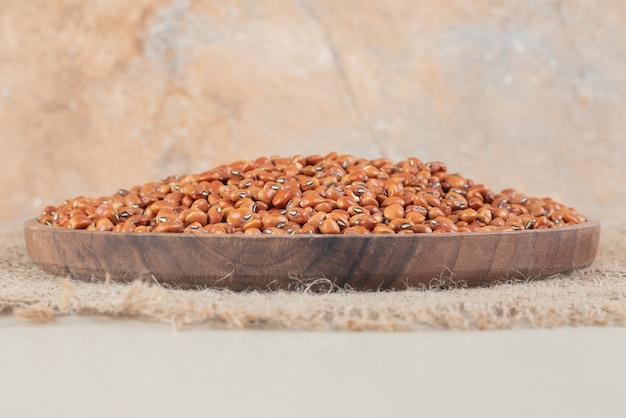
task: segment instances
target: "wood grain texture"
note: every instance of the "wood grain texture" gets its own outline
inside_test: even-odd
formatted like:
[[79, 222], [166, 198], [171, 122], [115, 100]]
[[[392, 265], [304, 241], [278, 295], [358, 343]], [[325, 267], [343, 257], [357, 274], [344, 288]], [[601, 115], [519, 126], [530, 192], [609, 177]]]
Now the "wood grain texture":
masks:
[[348, 286], [358, 290], [401, 289], [442, 281], [461, 282], [471, 286], [487, 284], [506, 279], [540, 279], [559, 273], [567, 273], [590, 265], [596, 256], [600, 233], [600, 222], [592, 221], [576, 226], [545, 230], [493, 233], [390, 235], [363, 235], [339, 236], [325, 235], [269, 236], [112, 233], [50, 228], [29, 220], [24, 226], [27, 250], [33, 261], [47, 271], [60, 275], [68, 274], [81, 279], [102, 281], [108, 275], [112, 280], [129, 281], [139, 279], [152, 280], [184, 288], [207, 287], [222, 287], [234, 290], [292, 288], [319, 278], [326, 278], [341, 287]]

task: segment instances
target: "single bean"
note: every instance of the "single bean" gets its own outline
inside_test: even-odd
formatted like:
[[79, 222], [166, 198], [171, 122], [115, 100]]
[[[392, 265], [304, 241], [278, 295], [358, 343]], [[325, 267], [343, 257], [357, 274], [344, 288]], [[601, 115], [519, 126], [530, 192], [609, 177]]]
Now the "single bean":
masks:
[[356, 235], [369, 234], [372, 232], [366, 228], [362, 226], [358, 226], [353, 226], [349, 227], [344, 230], [344, 235]]
[[311, 214], [304, 208], [293, 208], [286, 211], [285, 215], [289, 221], [293, 221], [301, 225], [307, 222]]
[[385, 207], [389, 206], [393, 204], [397, 204], [403, 206], [403, 208], [406, 204], [405, 200], [400, 196], [395, 195], [397, 196], [391, 196], [386, 198], [380, 203], [380, 207]]
[[405, 218], [409, 220], [415, 224], [420, 224], [425, 221], [426, 217], [422, 214], [418, 212], [406, 212], [404, 215]]
[[264, 228], [282, 228], [286, 225], [289, 220], [286, 216], [279, 214], [269, 214], [262, 217], [262, 224]]
[[346, 212], [351, 216], [362, 214], [370, 215], [370, 211], [358, 205], [354, 205], [346, 209]]
[[101, 218], [96, 221], [95, 226], [96, 230], [99, 231], [112, 231], [115, 225], [114, 224], [110, 219], [106, 218]]
[[375, 234], [395, 234], [395, 231], [387, 225], [378, 223], [372, 231]]
[[481, 208], [477, 210], [477, 220], [483, 223], [484, 224], [489, 224], [492, 220], [493, 216], [492, 215], [491, 209], [487, 207], [481, 207]]
[[428, 211], [428, 219], [435, 219], [439, 217], [445, 217], [446, 215], [444, 211], [438, 207], [431, 207]]
[[347, 211], [346, 211], [338, 209], [335, 210], [334, 210], [326, 216], [326, 219], [330, 219], [336, 223], [340, 228], [344, 228], [350, 225], [350, 216]]
[[471, 208], [467, 209], [465, 209], [461, 211], [458, 215], [460, 220], [465, 222], [470, 223], [477, 219], [479, 215], [477, 211]]
[[321, 233], [326, 234], [338, 234], [342, 231], [340, 227], [336, 221], [328, 217], [322, 221], [319, 226], [319, 229]]
[[[183, 229], [183, 225], [181, 222], [177, 221], [167, 221], [159, 223], [154, 227], [153, 232], [181, 232]], [[134, 225], [131, 222], [130, 225]]]
[[402, 218], [398, 218], [389, 222], [388, 226], [395, 232], [397, 232], [403, 230], [410, 230], [412, 231], [414, 227], [414, 223], [409, 220], [409, 219]]
[[88, 226], [92, 224], [92, 221], [85, 215], [80, 214], [76, 214], [70, 218], [69, 223], [69, 227], [72, 229], [84, 229]]
[[395, 219], [402, 218], [404, 218], [405, 212], [404, 208], [402, 205], [395, 203], [397, 204], [392, 204], [384, 208], [383, 214], [385, 219], [391, 221]]
[[165, 208], [159, 211], [156, 215], [156, 219], [157, 223], [163, 223], [178, 220], [178, 215], [173, 209]]
[[375, 218], [370, 215], [364, 213], [356, 214], [349, 219], [350, 226], [361, 226], [369, 230], [373, 229], [377, 222]]
[[336, 204], [332, 204], [335, 202], [329, 201], [325, 201], [318, 204], [313, 209], [317, 212], [324, 212], [329, 213], [336, 208]]

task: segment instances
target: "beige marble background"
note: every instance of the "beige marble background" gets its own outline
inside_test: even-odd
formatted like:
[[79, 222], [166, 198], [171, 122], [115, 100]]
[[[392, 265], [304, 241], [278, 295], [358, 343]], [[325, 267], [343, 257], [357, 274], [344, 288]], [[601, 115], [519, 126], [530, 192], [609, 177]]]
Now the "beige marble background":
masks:
[[584, 214], [605, 220], [623, 219], [626, 202], [626, 142], [626, 1], [445, 1], [393, 0], [154, 1], [4, 0], [0, 2], [0, 138], [1, 186], [0, 219], [26, 219], [36, 216], [42, 206], [80, 195], [99, 196], [169, 175], [201, 171], [220, 163], [270, 154], [323, 153], [334, 150], [367, 157], [386, 156], [397, 160], [410, 156], [447, 162], [449, 168], [498, 189], [511, 186], [533, 195], [552, 196], [580, 209]]

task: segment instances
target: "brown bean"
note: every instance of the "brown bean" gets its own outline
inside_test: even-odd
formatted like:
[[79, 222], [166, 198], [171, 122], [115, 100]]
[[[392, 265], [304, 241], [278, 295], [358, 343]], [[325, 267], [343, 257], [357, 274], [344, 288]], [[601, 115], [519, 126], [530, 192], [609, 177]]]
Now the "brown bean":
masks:
[[458, 229], [456, 225], [450, 218], [446, 217], [439, 217], [435, 219], [430, 222], [436, 223], [436, 228], [438, 229], [442, 229], [442, 228], [447, 232], [454, 232]]
[[301, 233], [304, 234], [317, 234], [319, 233], [319, 229], [318, 226], [316, 226], [308, 222], [303, 225], [302, 224]]
[[[134, 223], [127, 220], [123, 223], [123, 224], [121, 232], [134, 232], [136, 228], [136, 226]], [[179, 231], [175, 231], [173, 232], [177, 232]]]
[[307, 177], [307, 178], [301, 181], [300, 183], [300, 187], [302, 191], [311, 190], [313, 190], [320, 186], [320, 183], [318, 178], [314, 178]]
[[221, 222], [223, 218], [223, 209], [219, 206], [217, 205], [210, 207], [207, 213], [208, 219], [208, 223], [211, 224], [215, 224]]
[[518, 221], [511, 220], [507, 220], [509, 221], [506, 221], [504, 226], [509, 226], [513, 228], [515, 230], [522, 230], [526, 229], [524, 225]]
[[456, 223], [455, 224], [459, 222], [459, 218], [458, 214], [455, 213], [453, 214], [448, 215], [445, 217], [452, 221], [452, 223]]
[[131, 216], [144, 214], [144, 210], [141, 208], [133, 208], [124, 206], [117, 209], [117, 213], [119, 217], [119, 221], [124, 221]]
[[338, 234], [342, 231], [340, 227], [335, 220], [332, 219], [328, 217], [322, 221], [319, 226], [319, 229], [321, 233], [326, 234]]
[[106, 218], [101, 218], [96, 221], [95, 226], [97, 231], [112, 231], [115, 225], [113, 223], [110, 219]]
[[196, 234], [199, 233], [206, 233], [206, 232], [201, 224], [196, 222], [197, 223], [192, 223], [187, 225], [183, 230], [183, 233], [188, 233], [186, 234], [192, 233]]
[[370, 214], [369, 210], [366, 209], [358, 205], [354, 205], [346, 209], [346, 212], [351, 216], [362, 214], [366, 214], [368, 215]]
[[491, 191], [483, 184], [475, 184], [468, 189], [466, 198], [467, 197], [469, 199], [474, 197], [478, 197], [482, 202], [486, 198], [490, 196], [492, 196]]
[[385, 207], [389, 206], [393, 204], [397, 204], [403, 206], [403, 208], [406, 204], [405, 200], [400, 196], [391, 196], [386, 198], [380, 203], [380, 207]]
[[439, 217], [445, 217], [446, 215], [444, 211], [438, 207], [431, 207], [428, 211], [428, 219], [435, 219]]
[[413, 230], [414, 226], [414, 223], [407, 219], [403, 218], [398, 218], [389, 222], [388, 226], [395, 232], [397, 232], [403, 230]]
[[544, 216], [546, 213], [546, 209], [542, 206], [538, 204], [530, 204], [526, 206], [526, 207], [529, 213], [533, 216], [537, 217]]
[[159, 223], [154, 227], [153, 232], [173, 233], [180, 232], [183, 230], [183, 225], [181, 222], [177, 221], [167, 221]]
[[470, 223], [477, 219], [479, 215], [477, 211], [473, 209], [469, 208], [469, 209], [462, 210], [458, 215], [460, 220], [465, 222]]
[[310, 193], [307, 193], [303, 194], [301, 199], [300, 202], [300, 206], [303, 207], [314, 207], [319, 204], [325, 202], [326, 200], [325, 198], [314, 192]]
[[163, 200], [160, 200], [156, 201], [148, 207], [152, 213], [157, 214], [160, 210], [165, 209], [173, 209], [178, 206], [176, 204], [171, 202], [167, 202]]
[[350, 226], [361, 226], [369, 230], [373, 229], [377, 223], [374, 217], [365, 213], [361, 213], [353, 216], [349, 219]]
[[[257, 191], [257, 200], [265, 203], [268, 204], [272, 203], [272, 202], [275, 197], [278, 191], [270, 187], [265, 188], [265, 187]], [[282, 202], [282, 197], [281, 200]]]
[[500, 193], [495, 196], [491, 203], [491, 206], [495, 208], [502, 208], [507, 204], [509, 203], [507, 195]]
[[405, 218], [409, 220], [415, 224], [419, 224], [425, 221], [426, 217], [420, 213], [418, 212], [406, 212], [404, 216]]
[[142, 202], [140, 197], [135, 193], [128, 193], [123, 199], [124, 205], [129, 207], [133, 207], [137, 208], [142, 207]]
[[256, 201], [249, 197], [245, 197], [235, 202], [235, 205], [234, 205], [236, 209], [245, 209], [251, 212], [255, 211], [257, 206]]
[[320, 203], [313, 208], [317, 212], [323, 212], [330, 213], [335, 207], [336, 209], [336, 205], [333, 205], [333, 203], [329, 201], [325, 201]]
[[375, 220], [378, 223], [383, 223], [384, 221], [384, 214], [380, 210], [376, 211], [372, 211], [372, 210], [371, 206], [369, 209], [368, 208], [364, 208], [366, 209], [370, 210], [371, 215]]
[[272, 199], [272, 205], [277, 208], [284, 208], [287, 204], [297, 193], [292, 189], [283, 189], [278, 191]]
[[402, 181], [394, 178], [392, 178], [387, 181], [385, 187], [388, 196], [401, 196], [403, 191], [404, 186]]
[[156, 218], [155, 218], [157, 223], [163, 223], [178, 220], [178, 215], [173, 209], [165, 208], [161, 210], [156, 214]]
[[361, 226], [352, 226], [347, 228], [343, 231], [344, 235], [354, 235], [371, 234], [370, 230], [367, 229]]
[[498, 227], [504, 226], [505, 222], [506, 221], [502, 218], [498, 217], [492, 219], [489, 225], [495, 226]]
[[416, 233], [431, 233], [434, 231], [428, 225], [422, 224], [415, 224], [413, 227], [413, 232]]
[[510, 214], [508, 210], [502, 207], [497, 207], [492, 209], [492, 214], [494, 218], [500, 218], [504, 220], [508, 219]]
[[241, 224], [241, 228], [244, 232], [245, 231], [252, 228], [253, 229], [257, 229], [261, 230], [263, 227], [262, 220], [260, 216], [256, 214], [250, 214], [250, 218], [246, 219], [242, 225]]
[[477, 221], [476, 221], [466, 226], [472, 232], [477, 232], [485, 225]]
[[325, 219], [330, 219], [334, 221], [340, 228], [344, 228], [350, 225], [350, 220], [349, 222], [350, 216], [347, 211], [336, 209], [330, 213], [329, 212]]
[[278, 235], [288, 234], [288, 231], [284, 229], [276, 227], [267, 227], [263, 229], [263, 233], [265, 234], [269, 234]]
[[282, 228], [286, 225], [289, 220], [286, 216], [279, 214], [268, 214], [264, 216], [263, 215], [262, 219], [262, 224], [264, 228]]
[[476, 210], [481, 209], [479, 208], [483, 207], [483, 202], [482, 197], [471, 197], [467, 199], [468, 201], [468, 206], [473, 209]]
[[479, 232], [494, 232], [498, 230], [498, 227], [491, 225], [486, 225], [488, 226], [481, 227], [479, 230]]
[[285, 214], [289, 221], [292, 221], [302, 225], [307, 222], [310, 216], [311, 216], [310, 212], [303, 208], [294, 208], [288, 210]]
[[585, 222], [585, 218], [577, 214], [570, 211], [564, 211], [563, 218], [564, 221], [570, 224], [577, 224]]
[[150, 218], [144, 215], [133, 215], [127, 218], [127, 222], [131, 222], [137, 226], [144, 226], [149, 224], [150, 222]]
[[209, 208], [209, 204], [207, 200], [204, 198], [202, 198], [197, 200], [191, 205], [191, 209], [197, 209], [202, 211], [206, 213], [207, 212]]
[[300, 196], [296, 194], [297, 195], [293, 196], [291, 200], [289, 200], [285, 206], [285, 209], [290, 209], [298, 207], [302, 207], [300, 205], [301, 198]]
[[72, 229], [84, 229], [88, 226], [91, 225], [92, 221], [85, 215], [77, 214], [73, 216], [72, 216], [69, 221], [69, 227]]
[[306, 222], [313, 225], [317, 228], [318, 228], [321, 222], [326, 218], [327, 214], [324, 212], [317, 212], [310, 216], [308, 221]]
[[512, 213], [516, 215], [528, 214], [529, 213], [528, 209], [524, 206], [520, 204], [512, 203], [509, 208], [508, 210]]
[[487, 207], [483, 207], [477, 210], [477, 220], [483, 223], [484, 224], [489, 224], [492, 220], [492, 216], [491, 209]]
[[546, 216], [540, 216], [534, 220], [536, 221], [534, 222], [533, 223], [533, 229], [537, 229], [550, 228], [553, 224], [553, 222]]
[[227, 211], [226, 220], [227, 223], [237, 228], [241, 227], [244, 223], [252, 217], [252, 212], [244, 208], [238, 208], [240, 209], [235, 209]]
[[105, 204], [98, 206], [95, 212], [95, 219], [107, 219], [116, 224], [119, 220], [119, 216], [116, 210], [110, 206]]
[[163, 199], [164, 201], [172, 204], [176, 206], [178, 206], [185, 194], [179, 191], [175, 191], [167, 194], [166, 195]]
[[212, 224], [208, 224], [203, 228], [207, 233], [216, 234], [226, 234], [228, 233], [227, 229], [224, 224], [220, 222], [221, 223]]
[[206, 225], [208, 221], [208, 217], [207, 213], [203, 212], [202, 210], [196, 209], [191, 209], [187, 214], [185, 218], [185, 223], [188, 224], [197, 223], [201, 225], [202, 226]]
[[426, 216], [428, 215], [428, 211], [427, 207], [418, 205], [407, 205], [405, 209], [405, 212], [416, 212]]
[[378, 224], [373, 228], [372, 232], [375, 234], [395, 234], [395, 231], [388, 226], [389, 225], [382, 224]]
[[400, 218], [404, 218], [405, 212], [404, 208], [402, 205], [395, 203], [385, 207], [383, 212], [384, 218], [390, 221]]
[[360, 169], [349, 172], [340, 179], [341, 183], [346, 184], [350, 184], [356, 182], [362, 182], [367, 180], [368, 178], [367, 174], [361, 169]]
[[428, 205], [428, 206], [432, 207], [441, 208], [442, 204], [440, 198], [436, 196], [433, 194], [428, 194], [428, 193], [423, 195]]
[[360, 201], [359, 203], [363, 206], [374, 206], [378, 207], [379, 203], [376, 197], [376, 195], [375, 191], [371, 190], [366, 190], [360, 197]]

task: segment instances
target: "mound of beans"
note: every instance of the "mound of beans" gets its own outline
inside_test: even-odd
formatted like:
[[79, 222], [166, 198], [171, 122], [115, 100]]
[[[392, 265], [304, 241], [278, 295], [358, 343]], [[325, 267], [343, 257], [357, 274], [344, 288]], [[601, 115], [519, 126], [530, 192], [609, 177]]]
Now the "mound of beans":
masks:
[[47, 206], [38, 219], [40, 223], [54, 227], [100, 231], [150, 233], [237, 234], [379, 234], [462, 233], [555, 228], [578, 224], [587, 220], [575, 210], [549, 198], [530, 197], [510, 188], [496, 194], [483, 184], [477, 184], [458, 173], [450, 173], [443, 162], [424, 162], [414, 157], [395, 163], [384, 157], [372, 160], [331, 153], [325, 156], [318, 155], [285, 157], [274, 156], [236, 162], [219, 166], [199, 174], [167, 177], [161, 181], [119, 190], [112, 196], [97, 198], [78, 197], [64, 202], [59, 206]]

